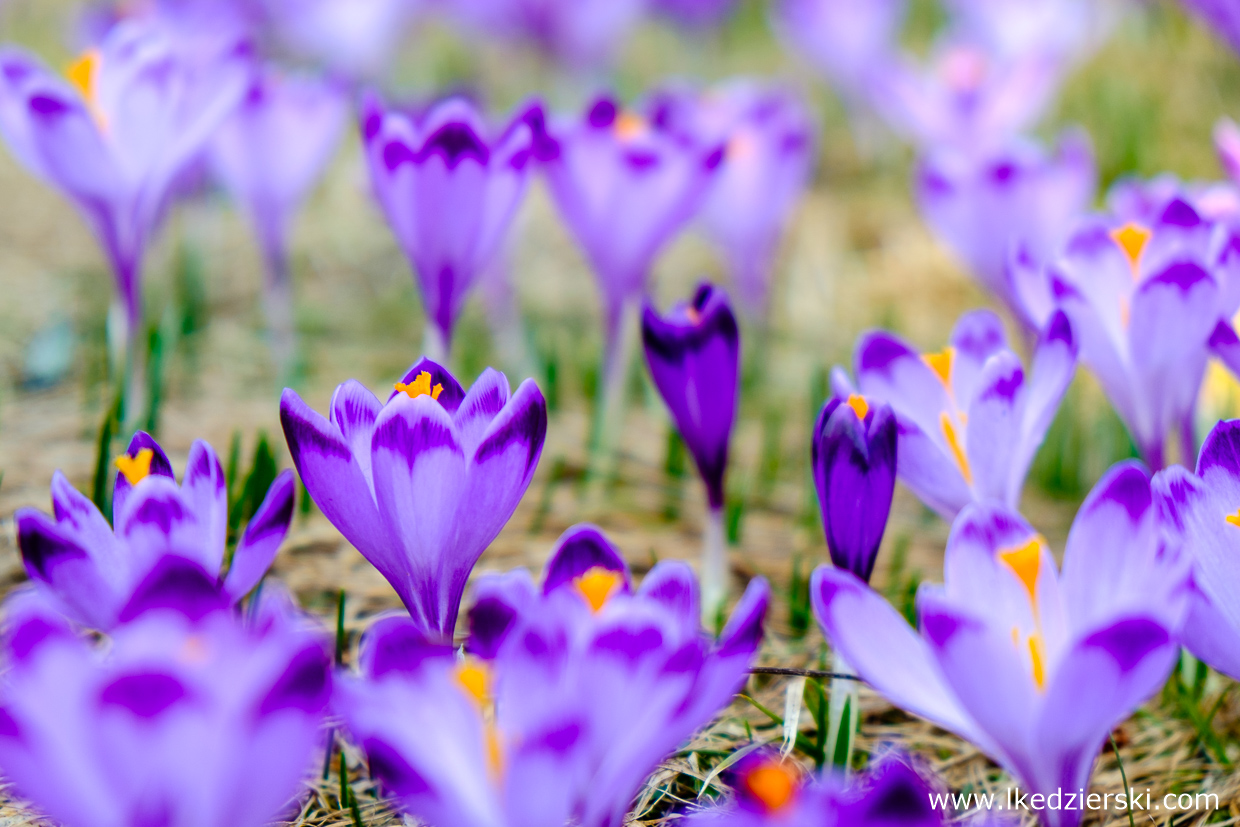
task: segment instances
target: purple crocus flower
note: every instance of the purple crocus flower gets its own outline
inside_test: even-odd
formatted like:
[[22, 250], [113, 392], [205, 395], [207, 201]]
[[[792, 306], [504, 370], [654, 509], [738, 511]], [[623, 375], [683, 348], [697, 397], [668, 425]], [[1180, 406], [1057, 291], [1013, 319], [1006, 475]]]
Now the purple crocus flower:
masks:
[[337, 75], [356, 81], [379, 79], [386, 73], [389, 63], [417, 14], [425, 4], [422, 0], [250, 0], [264, 13], [266, 26], [277, 41], [290, 51], [321, 64]]
[[[885, 332], [868, 333], [858, 341], [855, 358], [858, 386], [868, 403], [885, 402], [894, 410], [898, 426], [898, 472], [901, 479], [924, 503], [949, 521], [970, 502], [992, 500], [1017, 508], [1026, 473], [1076, 369], [1077, 337], [1063, 312], [1055, 313], [1036, 343], [1028, 382], [1019, 357], [1008, 348], [1001, 321], [992, 311], [978, 310], [963, 315], [954, 328], [947, 347], [939, 353], [921, 354], [900, 338]], [[842, 370], [833, 376], [836, 395], [845, 398], [854, 392]]]
[[1236, 563], [1240, 539], [1240, 420], [1220, 421], [1206, 438], [1197, 461], [1195, 474], [1178, 465], [1169, 466], [1154, 477], [1153, 490], [1162, 518], [1174, 535], [1182, 540], [1185, 552], [1193, 560], [1193, 584], [1189, 610], [1181, 637], [1183, 643], [1193, 654], [1223, 673], [1240, 679], [1240, 605], [1237, 600], [1240, 571]]
[[1127, 197], [1130, 212], [1089, 219], [1075, 232], [1047, 270], [1046, 284], [1056, 304], [1067, 314], [1080, 341], [1081, 360], [1094, 372], [1146, 461], [1155, 469], [1164, 465], [1163, 444], [1173, 429], [1181, 435], [1185, 456], [1195, 455], [1191, 420], [1210, 350], [1226, 351], [1226, 337], [1236, 338], [1227, 321], [1240, 306], [1240, 240], [1225, 224], [1205, 220], [1184, 197], [1176, 196], [1149, 206]]
[[217, 132], [211, 146], [214, 170], [246, 214], [261, 249], [265, 273], [265, 302], [277, 363], [287, 371], [293, 355], [292, 289], [288, 258], [288, 238], [295, 213], [321, 175], [338, 144], [347, 115], [348, 101], [339, 85], [309, 77], [285, 75], [270, 67], [252, 86], [244, 101]]
[[855, 102], [863, 100], [873, 73], [893, 59], [907, 8], [907, 0], [782, 0], [773, 6], [772, 24], [784, 45], [810, 62], [827, 77], [846, 99]]
[[166, 209], [169, 189], [204, 148], [211, 135], [243, 95], [252, 70], [246, 47], [234, 45], [210, 55], [184, 59], [159, 24], [133, 19], [115, 27], [100, 46], [69, 67], [67, 80], [47, 69], [36, 58], [15, 47], [0, 47], [0, 131], [13, 154], [29, 171], [61, 190], [84, 216], [108, 256], [131, 338], [141, 329], [142, 256]]
[[492, 130], [472, 103], [458, 97], [438, 103], [416, 118], [384, 107], [372, 97], [363, 104], [361, 119], [365, 149], [374, 194], [383, 208], [393, 232], [416, 271], [428, 317], [427, 353], [434, 358], [445, 358], [450, 347], [453, 329], [470, 287], [500, 249], [527, 186], [531, 164], [540, 143], [541, 109], [536, 105], [518, 112], [503, 130]]
[[1181, 0], [1184, 6], [1198, 17], [1212, 33], [1224, 39], [1233, 50], [1240, 52], [1240, 7], [1232, 0]]
[[267, 610], [256, 624], [247, 624], [234, 613], [209, 609], [214, 583], [203, 575], [182, 571], [175, 583], [136, 597], [131, 621], [112, 632], [105, 650], [73, 634], [58, 616], [20, 597], [9, 600], [9, 623], [2, 650], [8, 667], [0, 686], [0, 772], [20, 796], [63, 827], [158, 824], [170, 827], [260, 827], [286, 815], [305, 791], [306, 774], [321, 755], [324, 718], [331, 695], [331, 663], [326, 637], [295, 617]]
[[[1112, 468], [1089, 495], [1073, 523], [1060, 573], [1044, 540], [1016, 512], [998, 503], [971, 504], [957, 517], [946, 548], [944, 587], [923, 587], [918, 599], [921, 632], [913, 630], [897, 610], [850, 572], [825, 566], [816, 569], [810, 585], [815, 614], [833, 646], [840, 650], [864, 680], [898, 706], [923, 717], [973, 743], [1035, 793], [1076, 793], [1087, 786], [1093, 762], [1108, 733], [1161, 687], [1178, 656], [1176, 636], [1187, 605], [1186, 560], [1162, 543], [1147, 470], [1131, 461]], [[1075, 827], [1082, 813], [1080, 809], [1047, 811], [1051, 827]]]
[[868, 583], [870, 578], [889, 515], [894, 493], [897, 459], [897, 420], [889, 405], [879, 404], [872, 407], [862, 395], [850, 395], [846, 400], [830, 399], [820, 413], [813, 432], [811, 462], [826, 540], [833, 563]]
[[815, 125], [802, 96], [787, 87], [741, 78], [705, 91], [669, 91], [658, 98], [659, 120], [673, 129], [727, 146], [722, 167], [700, 214], [706, 234], [723, 251], [726, 265], [747, 315], [761, 319], [765, 314], [777, 249], [796, 205], [809, 182], [815, 158]]
[[1062, 136], [1053, 156], [1028, 139], [1018, 139], [994, 154], [985, 155], [949, 148], [928, 153], [920, 162], [915, 185], [920, 212], [937, 236], [953, 251], [982, 285], [1007, 305], [1031, 329], [1041, 328], [1050, 316], [1051, 302], [1047, 291], [1027, 295], [1021, 274], [1046, 262], [1092, 203], [1096, 182], [1096, 168], [1087, 135], [1071, 131]]
[[354, 379], [336, 388], [327, 419], [310, 408], [291, 388], [283, 391], [280, 416], [290, 452], [310, 496], [332, 523], [389, 581], [418, 625], [431, 637], [451, 641], [466, 580], [476, 561], [511, 516], [531, 480], [543, 446], [547, 422], [546, 403], [536, 384], [528, 379], [512, 394], [504, 374], [486, 369], [467, 393], [447, 370], [425, 358], [414, 364], [383, 403]]
[[614, 351], [626, 303], [635, 306], [643, 294], [656, 254], [694, 217], [721, 171], [725, 148], [719, 144], [703, 144], [663, 127], [654, 113], [624, 112], [609, 97], [600, 97], [589, 106], [584, 120], [552, 124], [544, 171], [561, 215], [585, 253], [597, 277], [603, 302], [609, 353]]
[[947, 813], [931, 804], [935, 789], [904, 757], [892, 753], [874, 762], [862, 777], [846, 781], [842, 775], [825, 774], [820, 778], [807, 778], [792, 760], [768, 749], [762, 749], [745, 755], [725, 773], [735, 793], [732, 803], [689, 814], [687, 827], [772, 827], [795, 824], [799, 827], [942, 827]]
[[192, 445], [182, 483], [178, 487], [167, 455], [149, 435], [140, 431], [133, 437], [126, 453], [117, 459], [112, 527], [91, 500], [76, 490], [59, 470], [54, 474], [51, 486], [53, 516], [32, 508], [19, 509], [15, 515], [18, 543], [27, 573], [42, 593], [74, 622], [106, 632], [127, 619], [125, 609], [139, 585], [147, 580], [158, 563], [170, 555], [185, 561], [218, 582], [230, 605], [243, 600], [266, 574], [288, 530], [293, 512], [295, 485], [291, 470], [279, 474], [240, 538], [226, 573], [221, 573], [226, 553], [228, 506], [224, 472], [212, 447], [200, 440]]
[[479, 581], [471, 651], [487, 651], [488, 658], [454, 659], [450, 648], [429, 643], [406, 618], [386, 618], [373, 626], [362, 643], [362, 677], [339, 681], [338, 706], [355, 741], [365, 750], [372, 775], [400, 809], [427, 823], [475, 827], [486, 825], [575, 824], [585, 827], [618, 827], [644, 779], [669, 754], [725, 707], [742, 684], [760, 642], [769, 589], [762, 579], [753, 581], [717, 641], [704, 634], [698, 622], [696, 583], [688, 566], [678, 561], [660, 561], [635, 591], [619, 554], [594, 527], [578, 526], [566, 533], [549, 561], [541, 590], [523, 569]]

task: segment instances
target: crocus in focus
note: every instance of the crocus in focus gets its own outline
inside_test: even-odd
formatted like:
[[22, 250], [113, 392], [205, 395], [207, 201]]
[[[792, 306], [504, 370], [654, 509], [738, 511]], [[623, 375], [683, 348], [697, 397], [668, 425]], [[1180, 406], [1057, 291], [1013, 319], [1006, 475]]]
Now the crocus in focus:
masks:
[[842, 776], [826, 774], [819, 778], [810, 778], [798, 768], [794, 761], [765, 748], [748, 754], [736, 762], [725, 774], [734, 791], [734, 800], [729, 804], [691, 813], [686, 820], [687, 827], [772, 827], [795, 824], [800, 827], [938, 827], [944, 824], [946, 813], [932, 806], [931, 799], [936, 790], [900, 755], [890, 754], [874, 762], [862, 777], [846, 783]]
[[296, 487], [291, 470], [278, 475], [240, 538], [226, 573], [221, 571], [225, 559], [228, 524], [228, 497], [223, 469], [213, 449], [201, 440], [192, 444], [183, 481], [178, 485], [165, 452], [149, 435], [139, 432], [116, 463], [119, 469], [115, 479], [112, 527], [91, 500], [77, 491], [58, 470], [51, 483], [53, 516], [32, 508], [19, 509], [15, 515], [18, 544], [27, 573], [38, 589], [72, 621], [105, 632], [126, 620], [125, 609], [137, 588], [150, 577], [156, 565], [170, 555], [187, 562], [218, 583], [230, 605], [241, 601], [263, 578], [275, 557], [291, 522]]
[[[928, 506], [950, 521], [969, 502], [993, 500], [1017, 508], [1027, 471], [1076, 369], [1077, 337], [1065, 314], [1058, 312], [1048, 321], [1036, 344], [1028, 378], [1018, 356], [1008, 348], [1001, 321], [992, 311], [978, 310], [963, 315], [954, 328], [947, 347], [941, 352], [922, 354], [901, 339], [885, 332], [867, 333], [858, 341], [855, 357], [859, 391], [871, 406], [880, 400], [891, 405], [898, 424], [898, 473], [901, 480]], [[835, 395], [845, 399], [855, 392], [842, 370], [833, 374]]]
[[759, 644], [769, 590], [764, 580], [754, 580], [717, 641], [704, 634], [699, 624], [696, 585], [690, 567], [679, 561], [658, 562], [635, 591], [621, 556], [593, 526], [578, 526], [565, 533], [550, 560], [540, 589], [524, 569], [480, 579], [471, 620], [471, 656], [459, 661], [448, 647], [429, 644], [406, 618], [385, 618], [374, 624], [362, 642], [361, 677], [339, 681], [338, 703], [350, 733], [367, 755], [371, 774], [398, 808], [426, 823], [470, 827], [541, 824], [619, 827], [641, 784], [660, 762], [726, 706], [741, 686]]
[[466, 393], [450, 372], [426, 358], [416, 362], [383, 403], [354, 379], [336, 388], [327, 419], [310, 408], [295, 391], [286, 388], [281, 400], [281, 418], [290, 453], [313, 501], [344, 536], [378, 569], [399, 595], [419, 628], [435, 639], [451, 641], [465, 584], [475, 562], [508, 521], [530, 482], [542, 450], [547, 424], [546, 402], [534, 381], [526, 379], [513, 394], [503, 373], [487, 368]]
[[773, 5], [772, 25], [782, 41], [824, 73], [847, 100], [854, 103], [863, 100], [873, 73], [893, 59], [907, 8], [906, 0], [781, 0]]
[[264, 299], [276, 362], [287, 374], [294, 351], [292, 289], [288, 257], [288, 238], [295, 213], [325, 169], [339, 141], [347, 114], [347, 99], [337, 84], [312, 78], [283, 75], [271, 67], [251, 85], [248, 95], [217, 133], [211, 145], [214, 169], [245, 213], [258, 240], [265, 268]]
[[1046, 263], [1093, 201], [1097, 173], [1088, 139], [1083, 133], [1065, 133], [1052, 155], [1030, 140], [1018, 139], [994, 154], [985, 155], [949, 148], [927, 153], [920, 162], [915, 185], [920, 212], [935, 234], [959, 257], [973, 277], [1010, 308], [1032, 331], [1046, 323], [1050, 307], [1050, 296], [1028, 290], [1020, 275]]
[[680, 433], [693, 456], [707, 490], [708, 514], [701, 574], [704, 610], [713, 616], [726, 595], [727, 574], [723, 530], [724, 487], [729, 445], [737, 405], [740, 353], [739, 328], [725, 292], [709, 284], [700, 285], [689, 303], [679, 303], [662, 317], [647, 303], [642, 316], [642, 338], [648, 367]]
[[135, 609], [135, 619], [111, 633], [106, 650], [77, 637], [54, 615], [26, 604], [25, 595], [9, 600], [9, 622], [3, 648], [6, 671], [0, 687], [0, 772], [18, 795], [63, 827], [158, 824], [170, 827], [259, 827], [281, 819], [299, 803], [311, 765], [321, 760], [324, 720], [331, 694], [331, 664], [326, 638], [295, 617], [266, 612], [261, 623], [247, 625], [233, 612], [205, 610], [203, 599], [214, 583], [190, 578], [179, 581], [179, 590], [161, 589]]
[[764, 319], [778, 247], [793, 212], [812, 175], [816, 147], [814, 122], [802, 97], [789, 88], [742, 78], [705, 91], [670, 91], [659, 98], [657, 118], [669, 128], [726, 146], [722, 167], [699, 216], [710, 240], [722, 251], [744, 313], [755, 320]]
[[[895, 608], [850, 572], [828, 567], [817, 568], [810, 582], [814, 611], [826, 635], [865, 681], [896, 705], [970, 741], [1035, 793], [1070, 793], [1087, 788], [1094, 760], [1110, 731], [1160, 688], [1178, 658], [1177, 634], [1187, 606], [1186, 560], [1161, 540], [1147, 470], [1131, 461], [1111, 469], [1089, 495], [1073, 523], [1060, 573], [1044, 540], [1014, 511], [998, 503], [971, 504], [957, 517], [947, 544], [943, 587], [923, 587], [918, 597], [919, 631], [915, 631]], [[1075, 827], [1083, 810], [1055, 809], [1043, 813], [1051, 827]]]
[[1193, 566], [1193, 587], [1189, 611], [1182, 634], [1182, 642], [1194, 655], [1225, 674], [1240, 679], [1240, 568], [1237, 563], [1240, 546], [1240, 419], [1218, 423], [1206, 438], [1197, 461], [1195, 473], [1175, 464], [1155, 475], [1153, 489], [1162, 517], [1174, 536], [1180, 538]]
[[1234, 231], [1224, 223], [1205, 220], [1184, 197], [1176, 196], [1159, 203], [1155, 209], [1128, 214], [1098, 216], [1082, 223], [1047, 269], [1046, 286], [1055, 303], [1068, 315], [1080, 343], [1080, 359], [1095, 374], [1147, 463], [1156, 469], [1164, 466], [1164, 442], [1172, 430], [1180, 436], [1183, 457], [1194, 457], [1193, 414], [1204, 373], [1212, 348], [1236, 370], [1227, 341], [1236, 339], [1228, 321], [1240, 305], [1240, 244]]
[[383, 107], [374, 97], [363, 103], [362, 131], [373, 190], [402, 249], [414, 267], [427, 315], [426, 353], [439, 360], [448, 355], [455, 323], [471, 286], [500, 249], [527, 186], [530, 169], [540, 143], [541, 109], [535, 105], [520, 112], [503, 128], [495, 131], [471, 103], [458, 97], [438, 103], [416, 117]]
[[90, 50], [68, 69], [66, 79], [52, 72], [31, 55], [14, 47], [0, 48], [0, 131], [13, 154], [29, 171], [62, 191], [83, 215], [105, 251], [114, 276], [122, 312], [120, 319], [131, 341], [141, 333], [143, 254], [167, 207], [169, 189], [202, 151], [212, 134], [244, 94], [252, 69], [246, 47], [234, 43], [212, 55], [184, 59], [158, 24], [133, 19], [115, 27], [97, 49]]

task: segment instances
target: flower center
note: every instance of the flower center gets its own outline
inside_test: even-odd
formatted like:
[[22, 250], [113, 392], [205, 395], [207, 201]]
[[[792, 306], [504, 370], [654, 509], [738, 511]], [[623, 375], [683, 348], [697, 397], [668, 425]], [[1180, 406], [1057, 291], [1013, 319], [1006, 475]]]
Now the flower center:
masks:
[[639, 115], [626, 112], [619, 115], [616, 120], [613, 128], [617, 137], [623, 142], [629, 142], [642, 136], [648, 131], [649, 127], [645, 119]]
[[1138, 278], [1140, 259], [1152, 235], [1152, 229], [1130, 222], [1110, 232], [1110, 237], [1120, 248], [1128, 262], [1134, 279]]
[[116, 458], [115, 465], [125, 477], [131, 486], [135, 486], [149, 475], [153, 457], [153, 450], [149, 448], [143, 448], [133, 457], [124, 454]]
[[954, 365], [955, 347], [949, 346], [939, 352], [922, 354], [922, 360], [935, 374], [950, 392], [953, 365]]
[[854, 412], [859, 420], [864, 420], [869, 410], [868, 403], [864, 396], [857, 394], [850, 394], [846, 401], [846, 403]]
[[746, 774], [742, 782], [745, 790], [761, 803], [767, 813], [774, 813], [783, 809], [792, 801], [798, 786], [798, 779], [794, 771], [780, 761], [772, 759], [764, 762]]
[[442, 384], [436, 384], [432, 387], [432, 375], [427, 371], [423, 371], [409, 384], [399, 382], [395, 384], [395, 390], [406, 393], [411, 398], [427, 395], [437, 401], [443, 389]]
[[575, 581], [575, 586], [595, 613], [599, 612], [619, 586], [621, 582], [621, 576], [616, 572], [599, 567], [593, 567]]

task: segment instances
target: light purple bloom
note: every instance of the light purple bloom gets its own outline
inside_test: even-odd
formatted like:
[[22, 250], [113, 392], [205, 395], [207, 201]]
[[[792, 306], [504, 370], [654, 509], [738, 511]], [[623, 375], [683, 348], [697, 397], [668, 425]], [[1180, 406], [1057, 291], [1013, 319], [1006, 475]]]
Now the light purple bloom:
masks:
[[709, 143], [723, 143], [726, 147], [722, 167], [701, 211], [701, 220], [708, 236], [721, 251], [746, 315], [759, 318], [765, 314], [778, 247], [799, 199], [809, 183], [815, 159], [816, 141], [814, 121], [802, 97], [789, 88], [742, 78], [705, 91], [673, 90], [656, 97], [657, 119], [673, 129]]
[[[999, 504], [972, 504], [959, 515], [947, 543], [944, 586], [924, 586], [918, 597], [919, 633], [884, 599], [849, 572], [823, 566], [815, 571], [810, 585], [815, 614], [831, 642], [866, 681], [894, 704], [972, 742], [1035, 793], [1075, 792], [1087, 786], [1094, 759], [1111, 730], [1161, 687], [1178, 656], [1176, 636], [1187, 606], [1187, 560], [1163, 543], [1146, 469], [1132, 461], [1110, 469], [1086, 500], [1072, 525], [1060, 573], [1044, 540], [1015, 512]], [[1080, 821], [1081, 810], [1054, 810], [1044, 814], [1054, 827], [1071, 827]]]
[[569, 69], [593, 71], [605, 69], [614, 63], [622, 46], [648, 10], [652, 0], [454, 0], [452, 9], [467, 26], [503, 39], [528, 42]]
[[1043, 54], [1070, 64], [1080, 62], [1089, 56], [1108, 36], [1117, 16], [1113, 5], [1103, 0], [950, 0], [947, 4], [954, 30], [979, 43], [995, 54], [1010, 56]]
[[696, 583], [686, 563], [660, 561], [634, 591], [620, 555], [593, 526], [577, 526], [565, 534], [549, 562], [541, 589], [523, 569], [478, 581], [478, 609], [471, 613], [472, 651], [486, 651], [488, 659], [455, 660], [447, 646], [434, 647], [406, 618], [387, 618], [373, 625], [363, 642], [361, 678], [339, 681], [338, 703], [354, 740], [365, 750], [372, 775], [400, 809], [427, 823], [464, 827], [571, 824], [587, 827], [619, 827], [640, 785], [657, 764], [723, 709], [743, 683], [759, 644], [769, 590], [764, 580], [754, 580], [717, 641], [699, 627]]
[[[978, 310], [963, 315], [954, 328], [947, 348], [937, 353], [922, 354], [901, 339], [883, 331], [863, 335], [856, 346], [855, 362], [859, 390], [871, 405], [879, 401], [891, 404], [898, 424], [898, 472], [901, 480], [927, 505], [949, 521], [970, 502], [995, 501], [1016, 509], [1029, 467], [1075, 371], [1078, 338], [1062, 312], [1052, 318], [1037, 341], [1028, 378], [1018, 356], [1008, 348], [1001, 321], [992, 311]], [[844, 397], [854, 392], [842, 370], [833, 376], [836, 396]]]
[[1240, 305], [1240, 243], [1234, 230], [1203, 218], [1184, 197], [1177, 196], [1144, 204], [1130, 197], [1123, 198], [1124, 213], [1090, 219], [1074, 233], [1048, 269], [1046, 285], [1055, 303], [1066, 312], [1080, 341], [1081, 360], [1096, 375], [1146, 461], [1157, 469], [1164, 465], [1163, 446], [1170, 431], [1180, 433], [1187, 456], [1193, 456], [1192, 416], [1211, 347], [1220, 346], [1219, 337], [1235, 336], [1227, 322]]
[[874, 71], [892, 60], [896, 52], [908, 0], [781, 0], [773, 6], [772, 25], [786, 47], [799, 54], [827, 76], [830, 82], [851, 102], [862, 101]]
[[266, 27], [278, 42], [295, 53], [320, 63], [337, 74], [355, 81], [377, 79], [385, 74], [389, 63], [417, 14], [425, 4], [420, 0], [251, 0], [264, 14]]
[[1184, 6], [1194, 13], [1207, 27], [1212, 33], [1224, 39], [1233, 50], [1240, 52], [1240, 7], [1232, 0], [1181, 0]]
[[0, 130], [10, 150], [29, 171], [62, 191], [77, 207], [97, 237], [108, 258], [132, 336], [137, 336], [141, 321], [142, 256], [166, 209], [170, 188], [205, 147], [212, 133], [242, 97], [252, 70], [246, 47], [233, 44], [209, 57], [198, 54], [187, 60], [157, 24], [134, 20], [115, 27], [101, 45], [73, 66], [68, 81], [53, 73], [32, 56], [14, 47], [0, 48]]
[[1193, 587], [1189, 611], [1182, 634], [1182, 642], [1192, 653], [1223, 673], [1240, 679], [1240, 568], [1237, 553], [1240, 548], [1240, 420], [1220, 421], [1206, 438], [1197, 461], [1195, 474], [1178, 465], [1169, 466], [1154, 477], [1153, 489], [1160, 513], [1170, 529], [1183, 541], [1185, 553], [1193, 560]]
[[599, 283], [609, 344], [616, 342], [623, 306], [642, 297], [656, 254], [696, 215], [721, 171], [724, 149], [720, 144], [706, 145], [661, 127], [654, 113], [622, 112], [613, 100], [604, 96], [591, 103], [584, 118], [551, 125], [544, 169], [550, 189], [562, 216], [592, 266]]
[[680, 433], [693, 456], [707, 489], [709, 507], [715, 511], [723, 507], [728, 450], [738, 397], [740, 356], [739, 330], [726, 293], [705, 282], [697, 288], [690, 302], [677, 303], [662, 317], [648, 303], [643, 312], [642, 335], [647, 364], [654, 382], [670, 411]]
[[400, 245], [415, 268], [429, 322], [438, 333], [446, 356], [455, 323], [471, 285], [498, 253], [525, 191], [540, 141], [542, 114], [537, 104], [518, 112], [502, 130], [492, 129], [472, 103], [458, 97], [441, 102], [416, 117], [385, 108], [373, 98], [363, 104], [362, 131], [373, 190]]
[[119, 459], [114, 491], [112, 527], [91, 500], [76, 490], [59, 470], [54, 474], [51, 487], [53, 516], [32, 508], [19, 509], [15, 515], [18, 543], [27, 573], [41, 591], [72, 621], [106, 632], [125, 620], [125, 609], [140, 584], [146, 581], [157, 564], [169, 555], [186, 561], [218, 581], [230, 605], [241, 601], [266, 574], [288, 530], [293, 512], [295, 485], [291, 470], [279, 474], [240, 538], [226, 573], [220, 573], [225, 557], [228, 522], [228, 498], [223, 470], [213, 449], [201, 440], [192, 445], [183, 482], [178, 486], [166, 454], [147, 433], [135, 434], [126, 453]]
[[1037, 268], [1059, 249], [1072, 227], [1092, 204], [1096, 182], [1096, 168], [1087, 135], [1071, 131], [1062, 136], [1053, 156], [1030, 140], [1018, 139], [995, 153], [985, 155], [952, 147], [928, 153], [920, 162], [915, 185], [920, 212], [937, 236], [954, 252], [974, 277], [1004, 303], [1031, 329], [1042, 327], [1050, 315], [1050, 297], [1046, 290], [1029, 296], [1020, 276], [1030, 268]]
[[944, 824], [947, 813], [933, 806], [931, 797], [937, 790], [904, 758], [893, 752], [873, 762], [863, 776], [847, 780], [841, 775], [825, 774], [818, 778], [805, 778], [792, 760], [766, 748], [746, 755], [724, 773], [735, 792], [734, 802], [689, 814], [685, 823], [690, 827], [776, 827], [780, 825], [811, 827], [935, 827]]
[[873, 569], [888, 519], [894, 493], [897, 462], [897, 421], [889, 405], [877, 404], [872, 407], [863, 396], [853, 395], [844, 400], [833, 398], [823, 408], [814, 427], [811, 451], [811, 465], [826, 540], [833, 563], [868, 583]]
[[331, 695], [331, 671], [325, 636], [294, 617], [268, 610], [251, 626], [231, 612], [206, 610], [201, 598], [215, 587], [202, 573], [188, 575], [175, 586], [150, 593], [132, 621], [113, 631], [105, 649], [72, 634], [61, 618], [22, 596], [9, 600], [9, 624], [3, 647], [7, 668], [0, 689], [0, 771], [16, 793], [63, 827], [123, 827], [158, 824], [168, 827], [259, 827], [287, 816], [305, 791], [305, 776], [321, 754], [324, 718]]
[[512, 394], [505, 375], [488, 368], [466, 393], [448, 371], [425, 358], [414, 365], [384, 403], [354, 379], [339, 386], [332, 397], [329, 419], [315, 412], [290, 388], [281, 398], [281, 419], [289, 449], [307, 491], [326, 516], [393, 586], [419, 627], [432, 637], [450, 641], [467, 578], [478, 558], [508, 521], [530, 482], [542, 450], [547, 424], [546, 404], [536, 384], [528, 379]]

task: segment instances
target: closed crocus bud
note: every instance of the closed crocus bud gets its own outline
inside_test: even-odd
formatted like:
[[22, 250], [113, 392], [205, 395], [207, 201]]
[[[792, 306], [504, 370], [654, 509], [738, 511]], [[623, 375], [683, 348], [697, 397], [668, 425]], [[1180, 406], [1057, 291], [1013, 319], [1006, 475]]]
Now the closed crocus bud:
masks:
[[832, 561], [839, 568], [850, 571], [863, 581], [869, 581], [890, 512], [896, 477], [897, 438], [896, 419], [889, 405], [879, 403], [872, 405], [862, 396], [853, 394], [845, 400], [832, 399], [824, 407], [815, 426], [812, 448], [812, 466], [825, 534]]

